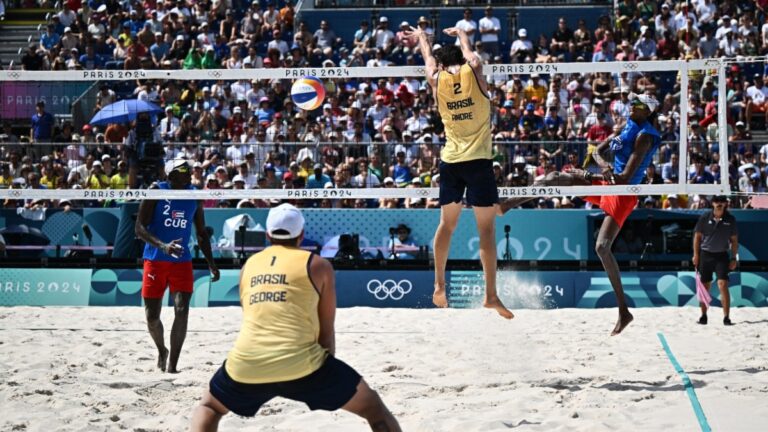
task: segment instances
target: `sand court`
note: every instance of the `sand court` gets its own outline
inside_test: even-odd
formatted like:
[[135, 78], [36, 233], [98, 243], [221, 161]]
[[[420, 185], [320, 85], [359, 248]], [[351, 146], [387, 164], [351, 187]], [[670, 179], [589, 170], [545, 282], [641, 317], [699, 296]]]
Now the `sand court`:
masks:
[[[637, 430], [694, 431], [703, 429], [681, 379], [663, 348], [657, 334], [663, 334], [674, 357], [689, 376], [706, 423], [712, 430], [761, 431], [768, 419], [768, 379], [765, 311], [751, 308], [733, 310], [735, 327], [723, 327], [715, 309], [709, 326], [696, 326], [697, 310], [690, 308], [635, 308], [635, 322], [619, 337], [608, 337], [616, 315], [613, 309], [520, 310], [513, 321], [507, 323], [488, 310], [429, 310], [352, 308], [337, 311], [337, 355], [357, 369], [382, 396], [406, 431], [568, 431]], [[155, 370], [155, 350], [144, 326], [143, 309], [134, 307], [43, 308], [17, 307], [0, 310], [0, 429], [32, 431], [179, 431], [187, 429], [192, 408], [237, 335], [241, 309], [234, 307], [193, 309], [177, 376]], [[276, 398], [263, 408], [254, 420], [226, 416], [220, 430], [301, 431], [359, 431], [367, 428], [362, 420], [348, 413], [310, 412], [304, 405]], [[165, 308], [163, 315], [167, 339], [173, 310]]]

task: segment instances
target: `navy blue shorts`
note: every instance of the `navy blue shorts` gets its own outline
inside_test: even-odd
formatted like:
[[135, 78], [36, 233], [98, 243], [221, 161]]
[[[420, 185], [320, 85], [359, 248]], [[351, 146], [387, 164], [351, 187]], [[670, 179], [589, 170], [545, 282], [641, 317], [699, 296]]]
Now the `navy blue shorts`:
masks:
[[499, 203], [498, 192], [493, 172], [491, 159], [479, 159], [471, 161], [452, 163], [439, 162], [440, 179], [439, 204], [443, 205], [461, 202], [466, 189], [466, 201], [468, 205], [475, 207], [488, 207]]
[[316, 371], [304, 377], [295, 380], [271, 383], [257, 384], [246, 384], [235, 381], [227, 374], [224, 365], [219, 368], [211, 380], [209, 387], [210, 393], [228, 409], [239, 416], [248, 417], [254, 417], [261, 406], [275, 397], [281, 397], [305, 403], [312, 410], [325, 410], [332, 411], [337, 410], [344, 406], [355, 394], [361, 377], [352, 367], [332, 356], [328, 356], [323, 365]]

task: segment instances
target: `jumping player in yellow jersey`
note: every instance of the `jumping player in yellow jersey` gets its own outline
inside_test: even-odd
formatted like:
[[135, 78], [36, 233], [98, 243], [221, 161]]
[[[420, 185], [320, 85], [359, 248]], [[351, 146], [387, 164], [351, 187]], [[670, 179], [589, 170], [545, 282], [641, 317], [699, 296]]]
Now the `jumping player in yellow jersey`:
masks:
[[365, 418], [373, 431], [400, 432], [398, 423], [379, 397], [353, 368], [335, 358], [335, 339], [334, 324], [336, 305], [334, 270], [328, 261], [298, 247], [304, 236], [304, 219], [300, 211], [290, 204], [283, 204], [270, 210], [266, 223], [268, 237], [272, 245], [248, 259], [240, 273], [240, 299], [243, 310], [243, 320], [238, 337], [225, 362], [213, 376], [200, 404], [193, 413], [191, 431], [216, 431], [221, 418], [230, 411], [240, 416], [253, 417], [262, 405], [277, 396], [306, 403], [310, 409], [334, 411], [342, 408]]
[[465, 31], [455, 27], [443, 30], [446, 35], [459, 38], [460, 46], [449, 45], [442, 48], [433, 56], [427, 34], [421, 29], [411, 29], [409, 34], [418, 37], [420, 48], [425, 60], [427, 79], [434, 92], [437, 105], [444, 125], [447, 142], [440, 153], [440, 180], [439, 201], [441, 208], [441, 219], [434, 238], [435, 272], [435, 289], [432, 301], [439, 307], [448, 307], [445, 274], [451, 239], [462, 210], [462, 200], [466, 190], [466, 203], [473, 207], [480, 239], [480, 257], [483, 268], [486, 288], [484, 306], [495, 310], [504, 318], [510, 319], [515, 316], [503, 304], [498, 297], [496, 287], [496, 267], [497, 257], [495, 233], [495, 220], [499, 200], [492, 167], [491, 106], [487, 91], [487, 83], [482, 72], [482, 61], [473, 51]]

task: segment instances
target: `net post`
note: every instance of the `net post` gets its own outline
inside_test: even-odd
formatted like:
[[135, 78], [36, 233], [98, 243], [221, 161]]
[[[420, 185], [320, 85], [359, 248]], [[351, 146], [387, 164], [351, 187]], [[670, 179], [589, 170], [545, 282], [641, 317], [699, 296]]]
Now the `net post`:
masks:
[[721, 183], [722, 193], [728, 194], [730, 190], [729, 177], [729, 154], [727, 130], [727, 111], [726, 68], [728, 63], [724, 61], [720, 61], [717, 68], [718, 72], [718, 140], [720, 152], [720, 161]]
[[681, 82], [680, 101], [680, 127], [679, 131], [680, 137], [678, 145], [679, 146], [678, 185], [678, 194], [687, 194], [688, 180], [688, 137], [687, 133], [688, 129], [688, 113], [689, 69], [687, 61], [680, 65]]

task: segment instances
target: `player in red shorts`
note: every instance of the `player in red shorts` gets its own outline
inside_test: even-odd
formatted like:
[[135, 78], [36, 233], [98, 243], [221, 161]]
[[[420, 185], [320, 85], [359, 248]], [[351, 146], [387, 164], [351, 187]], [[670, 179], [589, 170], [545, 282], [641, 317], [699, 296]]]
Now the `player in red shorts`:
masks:
[[[602, 174], [597, 174], [577, 169], [565, 173], [555, 172], [548, 174], [544, 179], [534, 182], [535, 186], [564, 186], [602, 184], [640, 184], [650, 163], [661, 142], [660, 134], [650, 122], [651, 117], [660, 104], [656, 99], [648, 95], [632, 95], [631, 100], [631, 112], [626, 125], [618, 135], [612, 135], [595, 149], [592, 155], [602, 170]], [[611, 335], [618, 335], [633, 319], [626, 302], [617, 261], [611, 251], [611, 247], [627, 218], [637, 204], [637, 196], [597, 196], [585, 198], [590, 202], [598, 205], [607, 214], [598, 234], [595, 247], [615, 293], [619, 310], [619, 317]], [[539, 197], [505, 199], [500, 205], [501, 214], [525, 202]], [[606, 161], [604, 155], [609, 148], [613, 154], [613, 164]]]
[[[213, 259], [210, 242], [206, 233], [203, 206], [195, 200], [164, 200], [160, 201], [146, 200], [141, 203], [135, 227], [136, 235], [146, 242], [143, 256], [144, 264], [142, 291], [148, 330], [159, 352], [157, 365], [162, 371], [166, 371], [166, 362], [168, 373], [177, 373], [177, 364], [186, 334], [190, 301], [193, 291], [193, 270], [190, 251], [188, 247], [192, 229], [194, 223], [198, 244], [208, 263], [212, 282], [219, 279], [219, 271]], [[153, 188], [166, 189], [191, 189], [191, 167], [185, 159], [176, 159], [166, 162], [165, 167], [168, 182], [154, 183]], [[171, 345], [170, 354], [164, 343], [164, 331], [160, 316], [163, 295], [169, 286], [173, 296], [175, 316], [171, 333]]]

